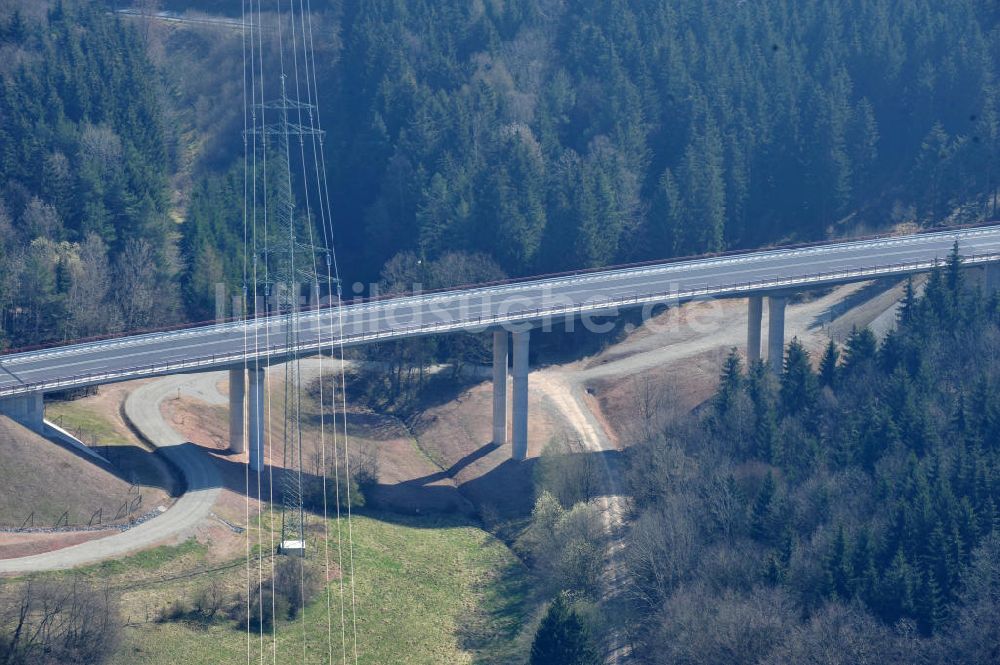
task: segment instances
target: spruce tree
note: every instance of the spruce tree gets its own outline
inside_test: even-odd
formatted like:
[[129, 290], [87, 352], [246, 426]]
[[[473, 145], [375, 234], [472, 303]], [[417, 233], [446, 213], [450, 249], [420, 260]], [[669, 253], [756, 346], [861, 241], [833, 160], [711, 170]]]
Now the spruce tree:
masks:
[[756, 416], [753, 433], [753, 455], [759, 459], [775, 464], [780, 456], [778, 437], [778, 421], [773, 394], [773, 381], [771, 373], [763, 363], [756, 363], [751, 367], [746, 380], [747, 393], [751, 400]]
[[719, 417], [723, 418], [728, 412], [734, 400], [741, 389], [744, 383], [741, 359], [734, 347], [725, 360], [720, 377], [720, 385], [715, 399], [716, 411]]
[[602, 661], [587, 628], [576, 611], [570, 604], [565, 594], [561, 592], [549, 607], [536, 633], [531, 649], [530, 661], [531, 665], [597, 665]]
[[946, 277], [945, 281], [953, 303], [957, 305], [960, 298], [962, 288], [964, 283], [962, 267], [963, 262], [960, 253], [958, 240], [956, 240], [947, 260]]
[[879, 583], [877, 595], [878, 599], [873, 609], [876, 615], [888, 623], [894, 623], [901, 617], [913, 615], [915, 608], [915, 573], [900, 548], [896, 553]]
[[845, 373], [853, 373], [864, 367], [871, 361], [875, 359], [877, 351], [877, 341], [871, 330], [866, 327], [859, 329], [854, 327], [849, 337], [846, 346], [843, 365]]
[[840, 356], [839, 349], [833, 340], [830, 340], [822, 357], [819, 368], [819, 382], [821, 386], [828, 387], [835, 390], [837, 384], [838, 364]]
[[901, 327], [908, 325], [913, 319], [915, 314], [916, 300], [916, 296], [912, 276], [907, 279], [905, 291], [897, 315], [897, 320]]
[[768, 472], [764, 480], [751, 508], [750, 519], [750, 533], [754, 539], [765, 542], [771, 538], [771, 522], [774, 499], [776, 491], [776, 485], [772, 473]]
[[796, 337], [788, 346], [781, 381], [780, 393], [782, 406], [785, 412], [790, 415], [798, 415], [813, 408], [816, 400], [818, 384], [810, 364], [809, 354]]
[[831, 549], [824, 562], [825, 586], [825, 593], [845, 601], [850, 598], [851, 565], [849, 551], [849, 546], [843, 526], [839, 525]]

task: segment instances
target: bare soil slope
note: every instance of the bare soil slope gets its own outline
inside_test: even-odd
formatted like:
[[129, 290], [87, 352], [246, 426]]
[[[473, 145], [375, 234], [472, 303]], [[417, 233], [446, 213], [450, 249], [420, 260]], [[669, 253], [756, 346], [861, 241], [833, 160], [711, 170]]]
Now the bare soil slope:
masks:
[[104, 522], [111, 521], [123, 503], [130, 502], [136, 495], [129, 482], [117, 476], [112, 468], [100, 465], [81, 455], [33, 432], [6, 417], [0, 417], [0, 493], [0, 527], [18, 527], [34, 512], [34, 526], [52, 527], [67, 510], [69, 525], [86, 525], [96, 511], [102, 510]]
[[[453, 481], [418, 448], [417, 443], [402, 422], [392, 416], [375, 414], [361, 409], [349, 408], [348, 427], [352, 463], [358, 463], [361, 452], [374, 454], [378, 462], [378, 483], [366, 490], [366, 498], [372, 507], [412, 514], [423, 514], [435, 512], [472, 514], [476, 510], [456, 487]], [[229, 501], [225, 492], [218, 510], [228, 518], [240, 523], [244, 521], [237, 513], [244, 510], [242, 496], [246, 481], [244, 467], [245, 455], [235, 456], [228, 453], [228, 404], [217, 397], [228, 393], [228, 381], [223, 379], [213, 388], [206, 382], [200, 395], [190, 391], [179, 397], [167, 399], [163, 405], [164, 417], [177, 431], [215, 455], [226, 486], [237, 500]], [[328, 421], [321, 437], [317, 403], [308, 392], [302, 394], [303, 426], [302, 432], [304, 472], [319, 476], [323, 469], [321, 441], [325, 442], [328, 463], [332, 458], [332, 422]], [[277, 468], [282, 466], [281, 451], [283, 416], [281, 393], [284, 379], [281, 366], [272, 369], [269, 378], [273, 398], [270, 407], [270, 446], [266, 459]], [[318, 365], [314, 360], [304, 360], [302, 364], [313, 372]]]

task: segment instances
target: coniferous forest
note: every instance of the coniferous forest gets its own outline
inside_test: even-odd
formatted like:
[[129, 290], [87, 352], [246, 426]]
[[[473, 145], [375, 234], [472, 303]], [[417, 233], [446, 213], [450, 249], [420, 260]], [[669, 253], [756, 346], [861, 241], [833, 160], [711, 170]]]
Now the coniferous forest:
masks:
[[685, 418], [630, 450], [630, 486], [637, 513], [626, 554], [635, 604], [646, 609], [641, 640], [651, 663], [764, 662], [993, 662], [996, 653], [1000, 579], [1000, 450], [997, 343], [1000, 339], [1000, 300], [968, 285], [956, 258], [932, 275], [921, 298], [910, 289], [900, 310], [898, 328], [879, 343], [868, 329], [854, 331], [842, 348], [832, 342], [816, 364], [797, 340], [789, 344], [782, 373], [776, 378], [761, 363], [746, 369], [735, 351], [725, 362], [716, 396], [701, 414]]
[[[346, 283], [376, 281], [384, 263], [403, 250], [431, 260], [451, 252], [485, 253], [512, 276], [884, 230], [898, 223], [934, 224], [975, 221], [994, 216], [1000, 167], [997, 67], [1000, 9], [992, 2], [809, 0], [639, 2], [632, 0], [381, 1], [333, 0], [312, 3], [319, 28], [319, 85], [337, 243]], [[177, 38], [154, 63], [148, 53], [149, 29], [109, 16], [100, 4], [61, 0], [49, 3], [5, 2], [0, 13], [2, 131], [0, 149], [5, 254], [12, 257], [0, 283], [7, 345], [211, 316], [215, 282], [241, 288], [242, 160], [238, 68], [204, 65], [204, 57], [239, 59], [238, 38], [227, 55], [214, 48], [215, 36]], [[94, 320], [72, 289], [79, 262], [104, 265], [112, 283], [156, 284], [156, 297], [115, 304], [116, 316]], [[192, 145], [210, 145], [181, 180], [171, 180]], [[214, 88], [197, 99], [183, 95], [203, 78]], [[208, 9], [240, 16], [240, 2], [218, 2]], [[179, 59], [201, 64], [179, 77]], [[189, 132], [182, 119], [196, 114], [202, 122]]]

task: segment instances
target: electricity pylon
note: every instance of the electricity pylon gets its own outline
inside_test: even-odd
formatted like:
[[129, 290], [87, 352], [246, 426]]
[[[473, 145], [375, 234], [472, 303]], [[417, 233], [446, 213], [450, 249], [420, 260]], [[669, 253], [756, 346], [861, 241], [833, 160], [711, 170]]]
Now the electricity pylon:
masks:
[[263, 162], [277, 165], [273, 170], [277, 177], [269, 180], [265, 177], [268, 214], [271, 220], [263, 250], [253, 259], [259, 267], [258, 274], [263, 276], [258, 285], [270, 294], [271, 312], [285, 315], [285, 345], [289, 352], [285, 365], [284, 420], [282, 429], [283, 471], [281, 475], [282, 525], [280, 551], [290, 555], [305, 556], [303, 489], [303, 457], [301, 415], [301, 380], [298, 348], [304, 284], [308, 288], [310, 304], [317, 304], [321, 285], [329, 280], [317, 267], [329, 259], [325, 250], [318, 250], [309, 231], [312, 219], [298, 212], [292, 181], [291, 142], [296, 138], [302, 147], [306, 137], [322, 135], [321, 130], [290, 121], [290, 114], [315, 114], [315, 106], [287, 97], [285, 77], [281, 77], [281, 98], [254, 105], [254, 127], [250, 132], [261, 139], [254, 142], [255, 148], [265, 151]]

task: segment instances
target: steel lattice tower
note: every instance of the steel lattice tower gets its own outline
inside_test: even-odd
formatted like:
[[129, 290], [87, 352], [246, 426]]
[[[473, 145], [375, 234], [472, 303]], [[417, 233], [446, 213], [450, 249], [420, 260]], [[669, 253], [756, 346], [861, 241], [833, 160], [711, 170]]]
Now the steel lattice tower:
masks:
[[298, 347], [304, 284], [308, 289], [311, 305], [317, 304], [321, 284], [328, 281], [318, 266], [330, 261], [326, 251], [317, 249], [306, 232], [312, 221], [307, 215], [299, 214], [292, 182], [291, 141], [296, 138], [301, 144], [307, 136], [320, 136], [323, 131], [290, 121], [290, 113], [315, 113], [315, 106], [287, 97], [285, 77], [281, 78], [281, 98], [254, 106], [254, 114], [261, 114], [250, 133], [260, 135], [254, 146], [270, 155], [270, 163], [278, 163], [278, 173], [267, 193], [273, 222], [268, 230], [267, 249], [254, 258], [264, 276], [260, 284], [269, 295], [271, 311], [284, 313], [287, 318], [285, 341], [291, 357], [285, 364], [284, 412], [282, 432], [283, 470], [281, 475], [282, 523], [280, 551], [292, 555], [305, 556], [303, 489], [303, 456], [300, 412], [301, 386]]

